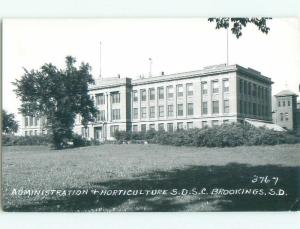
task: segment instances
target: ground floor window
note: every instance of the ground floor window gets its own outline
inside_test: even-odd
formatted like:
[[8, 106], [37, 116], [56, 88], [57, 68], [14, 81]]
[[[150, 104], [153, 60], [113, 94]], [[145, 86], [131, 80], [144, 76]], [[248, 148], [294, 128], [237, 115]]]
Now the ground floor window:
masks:
[[138, 125], [133, 125], [132, 130], [134, 132], [138, 132]]
[[164, 123], [159, 123], [158, 126], [158, 130], [162, 131], [163, 129], [164, 131]]
[[212, 123], [213, 128], [214, 127], [219, 125], [219, 121], [217, 120], [213, 120]]
[[146, 132], [146, 124], [142, 124], [141, 127], [141, 132]]
[[177, 128], [178, 130], [182, 130], [183, 128], [183, 122], [178, 122], [177, 124]]
[[117, 125], [114, 125], [110, 126], [110, 136], [113, 137], [114, 137], [115, 133], [115, 132], [119, 130], [119, 126]]
[[155, 124], [150, 124], [149, 127], [150, 130], [155, 130]]
[[209, 126], [208, 125], [207, 121], [202, 121], [202, 128]]
[[192, 129], [193, 127], [193, 122], [187, 122], [187, 129]]
[[173, 123], [168, 123], [167, 126], [167, 131], [169, 132], [173, 132]]
[[82, 137], [88, 138], [89, 136], [89, 128], [87, 127], [88, 128], [82, 127], [81, 129], [81, 133]]

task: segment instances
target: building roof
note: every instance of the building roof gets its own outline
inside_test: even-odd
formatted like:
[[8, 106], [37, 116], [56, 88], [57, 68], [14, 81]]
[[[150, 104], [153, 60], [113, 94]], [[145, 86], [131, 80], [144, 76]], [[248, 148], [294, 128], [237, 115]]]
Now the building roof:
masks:
[[246, 122], [254, 126], [255, 127], [259, 128], [260, 127], [264, 127], [268, 129], [271, 129], [277, 131], [286, 131], [285, 129], [278, 125], [273, 123], [268, 123], [261, 121], [255, 120], [245, 119]]
[[289, 90], [283, 90], [281, 91], [274, 96], [299, 96], [293, 92]]

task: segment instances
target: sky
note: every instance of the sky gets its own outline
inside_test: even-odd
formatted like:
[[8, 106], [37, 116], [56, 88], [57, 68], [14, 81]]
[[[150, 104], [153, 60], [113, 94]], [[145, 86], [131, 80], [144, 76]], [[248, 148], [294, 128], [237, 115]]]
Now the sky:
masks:
[[[152, 75], [159, 75], [162, 71], [166, 74], [197, 70], [201, 69], [206, 66], [226, 63], [227, 49], [227, 30], [216, 30], [214, 24], [208, 22], [206, 18], [175, 18], [161, 19], [157, 18], [137, 19], [126, 19], [6, 19], [3, 23], [3, 37], [2, 41], [3, 61], [3, 85], [3, 108], [17, 116], [17, 121], [21, 120], [18, 111], [20, 102], [13, 91], [14, 87], [11, 83], [22, 76], [25, 68], [29, 70], [38, 69], [45, 63], [51, 63], [60, 68], [64, 68], [65, 57], [69, 55], [74, 56], [79, 63], [83, 62], [91, 64], [93, 78], [98, 78], [100, 74], [100, 41], [101, 43], [101, 77], [115, 77], [119, 74], [123, 77], [137, 78], [141, 75], [148, 76], [150, 67], [149, 58], [152, 58]], [[284, 89], [290, 89], [299, 95], [300, 73], [300, 19], [294, 18], [274, 18], [267, 23], [271, 30], [267, 35], [262, 33], [252, 24], [243, 29], [243, 35], [238, 39], [233, 35], [229, 33], [229, 64], [238, 64], [244, 67], [250, 67], [259, 71], [264, 75], [271, 78], [274, 83], [272, 87], [272, 93], [275, 94]]]

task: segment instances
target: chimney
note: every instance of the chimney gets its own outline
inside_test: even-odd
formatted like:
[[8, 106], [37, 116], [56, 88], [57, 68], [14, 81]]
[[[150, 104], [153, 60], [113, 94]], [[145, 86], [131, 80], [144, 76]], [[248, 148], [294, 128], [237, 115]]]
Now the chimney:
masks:
[[162, 77], [164, 75], [164, 71], [162, 71], [161, 73]]

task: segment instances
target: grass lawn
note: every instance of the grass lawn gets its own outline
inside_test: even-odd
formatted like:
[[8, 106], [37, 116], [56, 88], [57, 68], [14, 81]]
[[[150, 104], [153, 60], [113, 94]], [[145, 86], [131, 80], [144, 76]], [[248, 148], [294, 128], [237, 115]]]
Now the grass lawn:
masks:
[[[299, 209], [300, 175], [300, 144], [292, 145], [262, 146], [226, 148], [204, 148], [150, 145], [108, 145], [94, 146], [56, 151], [43, 146], [14, 146], [2, 148], [2, 169], [3, 209], [7, 211], [236, 211], [295, 210]], [[29, 196], [16, 195], [15, 190], [54, 190], [89, 190], [88, 194], [80, 195], [37, 195]], [[92, 194], [90, 190], [127, 190], [143, 190], [143, 194], [137, 195], [104, 195]], [[256, 175], [266, 178], [262, 181], [252, 182]], [[243, 188], [251, 190], [251, 194], [241, 194]], [[145, 195], [146, 190], [152, 190], [153, 194]], [[166, 190], [159, 194], [157, 190]], [[221, 188], [226, 191], [218, 192]]]

